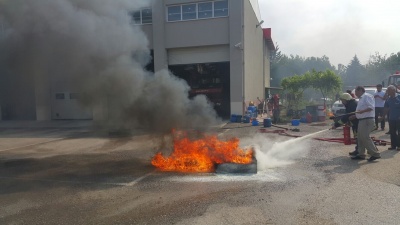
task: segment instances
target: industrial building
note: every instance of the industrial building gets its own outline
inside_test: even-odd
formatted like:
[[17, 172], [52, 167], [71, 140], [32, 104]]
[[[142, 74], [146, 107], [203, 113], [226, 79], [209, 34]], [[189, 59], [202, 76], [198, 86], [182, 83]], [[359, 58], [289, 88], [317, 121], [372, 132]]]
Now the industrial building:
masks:
[[[257, 103], [257, 99], [264, 99], [266, 95], [266, 90], [270, 85], [270, 56], [275, 49], [271, 36], [271, 28], [263, 29], [257, 0], [159, 0], [151, 1], [151, 5], [135, 12], [131, 12], [132, 20], [132, 26], [140, 26], [148, 38], [153, 61], [147, 66], [147, 70], [156, 71], [168, 69], [175, 75], [187, 81], [191, 88], [190, 95], [205, 94], [213, 104], [219, 115], [226, 118], [231, 114], [242, 114], [250, 101]], [[17, 84], [3, 77], [0, 93], [1, 120], [26, 120], [91, 119], [95, 120], [102, 119], [102, 113], [97, 112], [98, 108], [86, 109], [80, 108], [78, 102], [79, 94], [71, 90], [66, 91], [61, 82], [38, 83], [33, 80], [24, 80], [25, 84]], [[12, 95], [18, 89], [18, 99], [6, 97]], [[51, 101], [42, 101], [46, 95]], [[25, 86], [23, 90], [17, 86]]]

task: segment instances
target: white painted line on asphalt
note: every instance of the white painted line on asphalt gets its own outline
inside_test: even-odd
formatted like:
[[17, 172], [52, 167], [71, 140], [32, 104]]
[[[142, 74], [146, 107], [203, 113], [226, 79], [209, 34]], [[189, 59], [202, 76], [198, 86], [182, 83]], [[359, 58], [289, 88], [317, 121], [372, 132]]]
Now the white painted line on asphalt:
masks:
[[57, 141], [69, 138], [67, 137], [65, 138], [61, 138], [55, 139], [48, 141], [37, 143], [35, 143], [23, 146], [15, 147], [7, 149], [0, 149], [0, 152], [8, 151], [22, 148], [29, 147], [33, 146], [38, 145], [44, 144]]
[[229, 123], [226, 123], [228, 122], [222, 124], [218, 127], [222, 128]]
[[154, 172], [155, 171], [148, 173], [136, 179], [129, 183], [122, 183], [119, 185], [128, 186], [133, 186], [135, 185], [142, 180], [147, 177], [153, 174]]
[[16, 177], [0, 177], [0, 179], [17, 180], [32, 181], [47, 182], [64, 183], [82, 184], [95, 184], [112, 185], [119, 186], [122, 184], [116, 183], [111, 183], [97, 182], [73, 181], [64, 180], [48, 179], [36, 179], [32, 178]]
[[226, 132], [230, 130], [231, 129], [227, 129], [222, 132], [217, 135], [220, 136], [224, 134]]

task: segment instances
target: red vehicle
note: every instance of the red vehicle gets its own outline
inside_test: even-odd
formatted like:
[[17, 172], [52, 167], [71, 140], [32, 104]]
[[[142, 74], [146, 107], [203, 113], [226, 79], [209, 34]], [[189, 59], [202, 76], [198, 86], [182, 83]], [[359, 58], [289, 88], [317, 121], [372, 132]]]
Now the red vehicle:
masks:
[[388, 85], [395, 85], [399, 90], [400, 86], [400, 71], [396, 71], [396, 73], [389, 76], [388, 81]]
[[189, 79], [189, 84], [191, 87], [189, 94], [190, 98], [200, 94], [206, 95], [207, 97], [214, 105], [217, 108], [221, 106], [223, 101], [223, 90], [221, 80], [219, 77], [209, 76], [192, 76], [190, 80]]
[[187, 64], [183, 65], [173, 65], [169, 66], [170, 71], [175, 75], [180, 78], [186, 81], [190, 87], [189, 95], [190, 99], [197, 95], [201, 94], [206, 96], [209, 101], [213, 103], [215, 109], [220, 117], [226, 118], [230, 118], [230, 77], [229, 62], [220, 62], [218, 63]]

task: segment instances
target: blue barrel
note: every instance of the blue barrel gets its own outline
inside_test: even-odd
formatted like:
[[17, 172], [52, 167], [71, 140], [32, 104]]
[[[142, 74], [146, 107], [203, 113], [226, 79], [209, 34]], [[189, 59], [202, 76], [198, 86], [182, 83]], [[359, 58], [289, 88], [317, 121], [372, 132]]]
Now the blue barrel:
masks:
[[236, 122], [241, 123], [242, 121], [242, 115], [236, 115]]
[[237, 115], [233, 114], [232, 114], [230, 118], [230, 122], [238, 122], [236, 121], [237, 119]]
[[271, 118], [265, 118], [263, 122], [264, 127], [271, 127], [272, 126], [272, 122]]
[[253, 121], [252, 119], [252, 126], [258, 126], [259, 124], [258, 120], [254, 119]]
[[297, 119], [293, 119], [292, 122], [292, 126], [299, 126], [300, 125], [300, 121]]
[[250, 112], [252, 112], [252, 113], [256, 111], [257, 108], [254, 106], [249, 106], [247, 110]]
[[244, 116], [243, 122], [246, 123], [250, 123], [250, 116]]

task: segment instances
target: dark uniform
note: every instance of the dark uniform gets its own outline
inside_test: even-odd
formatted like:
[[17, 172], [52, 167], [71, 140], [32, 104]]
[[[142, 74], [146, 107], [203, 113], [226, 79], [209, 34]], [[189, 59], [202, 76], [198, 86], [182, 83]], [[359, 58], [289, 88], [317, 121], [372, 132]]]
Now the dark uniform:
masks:
[[[356, 111], [357, 105], [357, 101], [354, 99], [350, 99], [352, 100], [347, 100], [346, 104], [344, 104], [345, 106], [346, 115], [341, 116], [338, 120], [335, 120], [334, 126], [337, 127], [339, 127], [345, 124], [347, 124], [351, 126], [352, 128], [354, 138], [357, 139], [358, 121], [359, 123], [358, 119], [349, 120], [349, 117], [352, 116], [348, 114], [350, 113], [354, 113]], [[355, 151], [359, 150], [358, 149], [358, 146], [356, 143]], [[355, 154], [355, 152], [352, 153]]]

